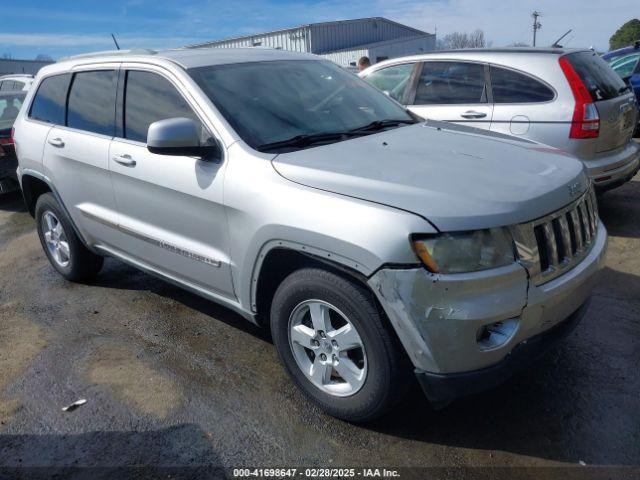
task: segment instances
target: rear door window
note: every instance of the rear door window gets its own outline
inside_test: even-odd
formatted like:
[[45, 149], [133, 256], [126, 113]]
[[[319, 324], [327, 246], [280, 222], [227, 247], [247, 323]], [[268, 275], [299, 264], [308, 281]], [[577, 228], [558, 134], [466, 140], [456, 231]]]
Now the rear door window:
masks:
[[116, 71], [112, 70], [81, 72], [75, 74], [71, 86], [68, 103], [67, 126], [77, 129], [113, 137], [115, 130]]
[[459, 104], [472, 104], [487, 103], [485, 73], [484, 64], [461, 62], [439, 62], [425, 62], [423, 66], [416, 91], [414, 105]]
[[524, 103], [535, 103], [552, 101], [555, 95], [553, 91], [547, 86], [541, 82], [527, 75], [511, 70], [499, 67], [491, 66], [490, 70], [491, 74], [491, 81], [494, 103], [499, 104]]
[[594, 52], [585, 52], [571, 53], [565, 57], [576, 71], [589, 91], [594, 102], [602, 100], [608, 100], [619, 96], [626, 93], [627, 87], [619, 75], [614, 72], [607, 62]]
[[386, 93], [399, 102], [403, 102], [404, 96], [410, 81], [411, 75], [415, 64], [411, 63], [397, 65], [384, 68], [373, 72], [365, 78], [366, 81]]
[[148, 129], [150, 124], [160, 120], [178, 117], [184, 117], [192, 119], [200, 126], [201, 122], [183, 97], [169, 81], [155, 73], [140, 71], [128, 71], [127, 75], [124, 106], [124, 134], [126, 138], [146, 143]]
[[45, 78], [38, 88], [30, 109], [29, 117], [38, 120], [59, 125], [64, 125], [65, 121], [65, 106], [68, 88], [71, 77], [71, 74], [64, 74]]

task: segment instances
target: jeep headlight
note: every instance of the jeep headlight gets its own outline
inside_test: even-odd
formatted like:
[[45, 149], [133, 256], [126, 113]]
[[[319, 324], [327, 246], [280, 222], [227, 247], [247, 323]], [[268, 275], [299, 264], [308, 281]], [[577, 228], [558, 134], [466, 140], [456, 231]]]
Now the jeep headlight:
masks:
[[415, 253], [429, 271], [436, 273], [458, 273], [479, 271], [507, 265], [515, 262], [514, 244], [510, 233], [507, 228], [493, 228], [482, 230], [454, 233], [444, 233], [432, 236], [412, 238], [412, 246]]

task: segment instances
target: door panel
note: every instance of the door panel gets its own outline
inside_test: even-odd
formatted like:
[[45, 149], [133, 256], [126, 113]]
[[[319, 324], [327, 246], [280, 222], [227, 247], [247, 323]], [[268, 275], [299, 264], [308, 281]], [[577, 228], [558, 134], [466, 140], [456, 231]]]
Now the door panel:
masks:
[[61, 127], [53, 127], [48, 134], [44, 149], [44, 166], [54, 176], [52, 180], [62, 200], [79, 229], [92, 240], [108, 242], [115, 240], [117, 233], [115, 229], [117, 218], [117, 212], [108, 165], [108, 155], [111, 138]]
[[61, 198], [77, 226], [85, 235], [90, 242], [108, 242], [114, 239], [117, 234], [115, 223], [117, 214], [108, 165], [109, 146], [115, 129], [116, 69], [101, 69], [75, 72], [72, 77], [67, 98], [66, 114], [62, 117], [68, 126], [55, 126], [49, 131], [44, 149], [44, 165], [49, 172]]
[[[122, 234], [115, 246], [139, 259], [227, 296], [233, 297], [229, 262], [227, 222], [222, 200], [222, 184], [224, 165], [188, 157], [176, 157], [151, 154], [144, 145], [117, 139], [112, 142], [110, 152], [110, 164], [119, 213], [119, 226]], [[120, 163], [124, 157], [129, 166]]]
[[409, 108], [417, 114], [430, 119], [453, 122], [479, 128], [490, 129], [493, 113], [493, 107], [489, 101], [486, 80], [486, 73], [484, 64], [468, 62], [442, 61], [428, 61], [423, 64], [421, 72], [417, 80]]
[[235, 298], [231, 277], [226, 213], [223, 204], [223, 178], [225, 163], [200, 160], [192, 157], [160, 155], [150, 153], [146, 147], [147, 128], [153, 122], [168, 118], [183, 117], [192, 118], [202, 127], [203, 141], [211, 141], [211, 135], [172, 81], [159, 72], [130, 70], [120, 76], [123, 82], [118, 106], [123, 128], [117, 130], [122, 138], [116, 137], [110, 145], [109, 162], [119, 214], [118, 222], [121, 235], [115, 247], [166, 272], [230, 298]]

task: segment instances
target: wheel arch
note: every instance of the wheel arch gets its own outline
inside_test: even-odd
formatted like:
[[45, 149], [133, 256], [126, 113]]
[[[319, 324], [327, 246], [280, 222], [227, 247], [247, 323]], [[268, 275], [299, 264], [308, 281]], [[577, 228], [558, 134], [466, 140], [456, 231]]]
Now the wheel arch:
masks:
[[42, 194], [51, 193], [54, 197], [68, 218], [70, 223], [76, 234], [85, 247], [93, 251], [85, 237], [75, 223], [67, 208], [56, 189], [48, 177], [34, 170], [28, 169], [23, 171], [20, 177], [21, 188], [24, 200], [31, 216], [35, 219], [35, 212], [38, 199]]
[[273, 296], [278, 287], [287, 276], [298, 269], [313, 267], [324, 268], [348, 279], [355, 281], [368, 290], [371, 289], [367, 282], [366, 268], [358, 263], [335, 254], [306, 245], [283, 241], [277, 241], [262, 249], [255, 266], [251, 282], [251, 309], [256, 313], [258, 323], [264, 326], [269, 323], [269, 313]]
[[45, 175], [36, 174], [33, 172], [24, 172], [21, 177], [21, 188], [23, 197], [26, 205], [31, 216], [35, 219], [35, 210], [37, 201], [40, 196], [45, 193], [52, 193], [55, 195], [54, 191]]

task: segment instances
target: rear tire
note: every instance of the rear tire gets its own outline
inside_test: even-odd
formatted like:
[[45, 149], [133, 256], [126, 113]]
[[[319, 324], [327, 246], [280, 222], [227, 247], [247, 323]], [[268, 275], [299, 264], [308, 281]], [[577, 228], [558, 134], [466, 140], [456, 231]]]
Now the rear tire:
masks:
[[76, 234], [70, 220], [55, 198], [51, 193], [44, 193], [38, 199], [36, 203], [35, 215], [38, 233], [43, 249], [51, 264], [62, 276], [71, 281], [82, 281], [94, 278], [101, 269], [103, 264], [103, 257], [95, 254], [88, 250]]
[[369, 421], [382, 415], [391, 409], [410, 385], [408, 374], [410, 370], [404, 362], [393, 334], [386, 325], [371, 292], [359, 284], [320, 268], [308, 268], [293, 272], [279, 286], [274, 296], [271, 311], [271, 329], [273, 339], [284, 367], [293, 380], [308, 398], [332, 416], [352, 422]]

